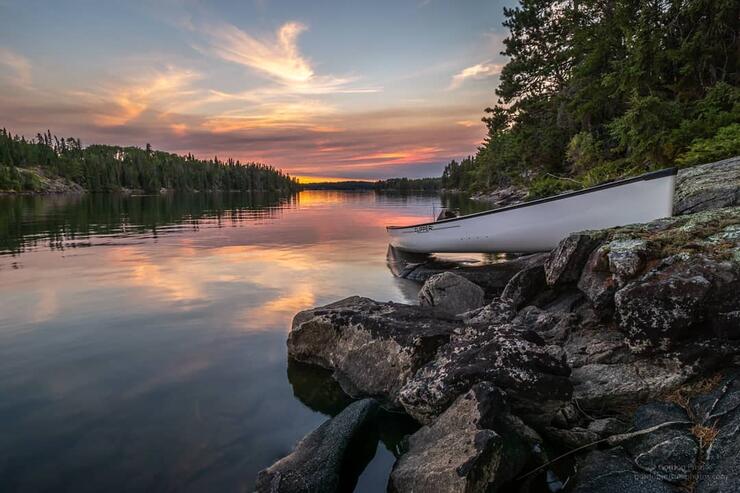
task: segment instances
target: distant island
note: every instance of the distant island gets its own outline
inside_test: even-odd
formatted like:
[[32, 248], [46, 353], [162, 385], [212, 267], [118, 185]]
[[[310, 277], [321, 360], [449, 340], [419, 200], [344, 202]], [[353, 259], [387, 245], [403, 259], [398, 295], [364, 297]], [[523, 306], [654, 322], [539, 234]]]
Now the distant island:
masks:
[[216, 157], [211, 160], [197, 159], [190, 154], [184, 156], [152, 149], [148, 143], [145, 148], [102, 145], [97, 144], [83, 147], [79, 139], [54, 137], [50, 131], [38, 134], [35, 139], [29, 140], [22, 136], [14, 135], [4, 128], [0, 132], [0, 192], [109, 192], [139, 190], [146, 192], [159, 192], [164, 190], [211, 191], [253, 191], [290, 193], [300, 189], [296, 179], [270, 166], [259, 163], [242, 163], [231, 159], [223, 161]]
[[301, 184], [301, 189], [312, 190], [369, 190], [395, 192], [435, 192], [440, 191], [442, 183], [441, 178], [420, 178], [416, 179], [404, 178], [392, 178], [387, 180], [369, 181], [352, 180], [333, 182], [321, 182]]

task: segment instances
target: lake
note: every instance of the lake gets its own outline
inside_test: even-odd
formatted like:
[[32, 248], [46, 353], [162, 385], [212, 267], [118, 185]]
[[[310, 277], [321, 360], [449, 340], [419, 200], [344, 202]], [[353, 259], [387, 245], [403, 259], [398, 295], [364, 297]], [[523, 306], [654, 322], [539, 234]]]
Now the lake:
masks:
[[[291, 197], [239, 194], [172, 194], [157, 196], [88, 195], [0, 197], [0, 490], [4, 492], [67, 491], [251, 491], [258, 471], [290, 452], [296, 441], [351, 402], [324, 371], [287, 362], [286, 338], [295, 312], [356, 294], [381, 300], [415, 303], [419, 285], [392, 276], [385, 262], [387, 242], [384, 226], [431, 219], [444, 205], [470, 212], [483, 207], [455, 197], [386, 195], [369, 192], [304, 191]], [[358, 462], [357, 492], [383, 491], [401, 438], [417, 427], [409, 419], [389, 414]]]

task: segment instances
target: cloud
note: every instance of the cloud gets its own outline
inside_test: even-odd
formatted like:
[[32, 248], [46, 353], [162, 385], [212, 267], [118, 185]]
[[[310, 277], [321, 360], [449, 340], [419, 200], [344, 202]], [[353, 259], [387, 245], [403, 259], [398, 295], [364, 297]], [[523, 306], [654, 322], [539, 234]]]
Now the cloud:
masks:
[[203, 101], [198, 96], [201, 91], [193, 87], [192, 83], [201, 77], [197, 72], [172, 66], [167, 66], [162, 69], [149, 69], [138, 75], [134, 75], [103, 85], [94, 92], [77, 91], [72, 94], [88, 105], [96, 123], [105, 126], [120, 126], [131, 122], [150, 110], [156, 111], [161, 117], [174, 111], [181, 112]]
[[26, 86], [30, 85], [32, 80], [31, 71], [31, 64], [26, 58], [6, 48], [0, 47], [0, 76], [2, 76], [2, 68], [5, 67], [9, 73], [4, 77], [15, 85], [22, 86]]
[[503, 65], [489, 62], [483, 62], [464, 69], [455, 75], [454, 75], [448, 88], [448, 90], [453, 90], [459, 88], [466, 80], [471, 79], [478, 80], [500, 74]]
[[208, 37], [210, 45], [205, 51], [224, 60], [247, 67], [278, 83], [279, 85], [236, 94], [216, 93], [223, 97], [231, 97], [235, 99], [251, 99], [288, 94], [309, 95], [344, 93], [364, 93], [381, 91], [378, 87], [362, 88], [348, 86], [357, 80], [353, 77], [337, 77], [330, 75], [317, 75], [310, 60], [301, 53], [298, 44], [299, 35], [307, 30], [307, 26], [298, 22], [286, 22], [274, 34], [263, 39], [258, 38], [228, 23], [211, 24], [198, 29]]
[[283, 82], [292, 83], [306, 82], [314, 76], [314, 72], [308, 60], [301, 55], [297, 45], [297, 38], [307, 27], [297, 22], [288, 22], [281, 26], [275, 35], [274, 39], [262, 40], [256, 38], [232, 25], [224, 23], [218, 26], [205, 27], [205, 31], [211, 39], [211, 52], [224, 60], [250, 67], [268, 76]]
[[[83, 144], [98, 143], [142, 146], [149, 141], [155, 148], [181, 153], [191, 153], [204, 158], [218, 157], [265, 162], [295, 174], [360, 178], [376, 178], [393, 175], [426, 176], [438, 173], [445, 162], [473, 151], [485, 134], [485, 127], [473, 123], [479, 119], [482, 105], [470, 101], [445, 105], [422, 94], [412, 98], [365, 102], [363, 98], [331, 97], [339, 94], [380, 92], [383, 88], [359, 83], [360, 78], [351, 74], [322, 74], [318, 64], [301, 51], [299, 41], [307, 26], [292, 21], [263, 36], [219, 21], [203, 21], [204, 16], [195, 15], [175, 26], [186, 31], [207, 57], [189, 58], [154, 52], [111, 61], [117, 72], [86, 78], [82, 86], [66, 87], [60, 84], [33, 97], [17, 97], [9, 91], [0, 91], [0, 111], [13, 131], [30, 135], [45, 129], [82, 138]], [[4, 50], [0, 54], [0, 78], [6, 71], [17, 79], [31, 80], [30, 64], [24, 64]], [[460, 73], [459, 81], [486, 76], [486, 71], [468, 69]], [[235, 67], [245, 71], [245, 79], [231, 77], [226, 84], [221, 69], [232, 75]], [[43, 80], [43, 66], [34, 67], [34, 79]]]

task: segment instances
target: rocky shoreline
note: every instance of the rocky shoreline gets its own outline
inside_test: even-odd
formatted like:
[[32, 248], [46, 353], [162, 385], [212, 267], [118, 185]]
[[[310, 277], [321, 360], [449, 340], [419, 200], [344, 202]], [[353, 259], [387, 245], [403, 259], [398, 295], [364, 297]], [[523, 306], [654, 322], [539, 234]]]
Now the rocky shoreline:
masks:
[[555, 250], [483, 266], [467, 266], [419, 259], [404, 265], [399, 258], [392, 261], [395, 274], [424, 283], [417, 305], [379, 302], [356, 296], [297, 314], [287, 341], [290, 359], [328, 369], [347, 394], [360, 399], [303, 439], [292, 454], [260, 473], [256, 490], [262, 492], [347, 491], [353, 486], [339, 479], [355, 435], [373, 420], [378, 408], [408, 414], [423, 426], [406, 439], [388, 481], [389, 492], [575, 491], [580, 492], [734, 492], [740, 475], [740, 157], [691, 169], [679, 174], [674, 217], [607, 230], [579, 232], [563, 239]]

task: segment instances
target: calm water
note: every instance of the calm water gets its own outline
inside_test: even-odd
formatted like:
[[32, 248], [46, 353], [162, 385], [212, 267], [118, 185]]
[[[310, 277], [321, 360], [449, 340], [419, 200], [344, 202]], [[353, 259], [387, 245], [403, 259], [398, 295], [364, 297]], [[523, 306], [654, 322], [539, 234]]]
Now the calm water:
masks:
[[[307, 191], [286, 199], [238, 194], [206, 194], [130, 197], [95, 195], [76, 197], [0, 197], [0, 491], [251, 491], [257, 472], [288, 452], [296, 441], [349, 402], [325, 372], [288, 363], [285, 342], [293, 315], [300, 310], [357, 294], [381, 300], [414, 302], [418, 285], [392, 277], [385, 264], [385, 224], [428, 219], [442, 206], [437, 196], [393, 196], [364, 193]], [[383, 491], [400, 437], [414, 430], [412, 422], [388, 416], [358, 463], [357, 491]], [[470, 203], [452, 204], [471, 211]]]

